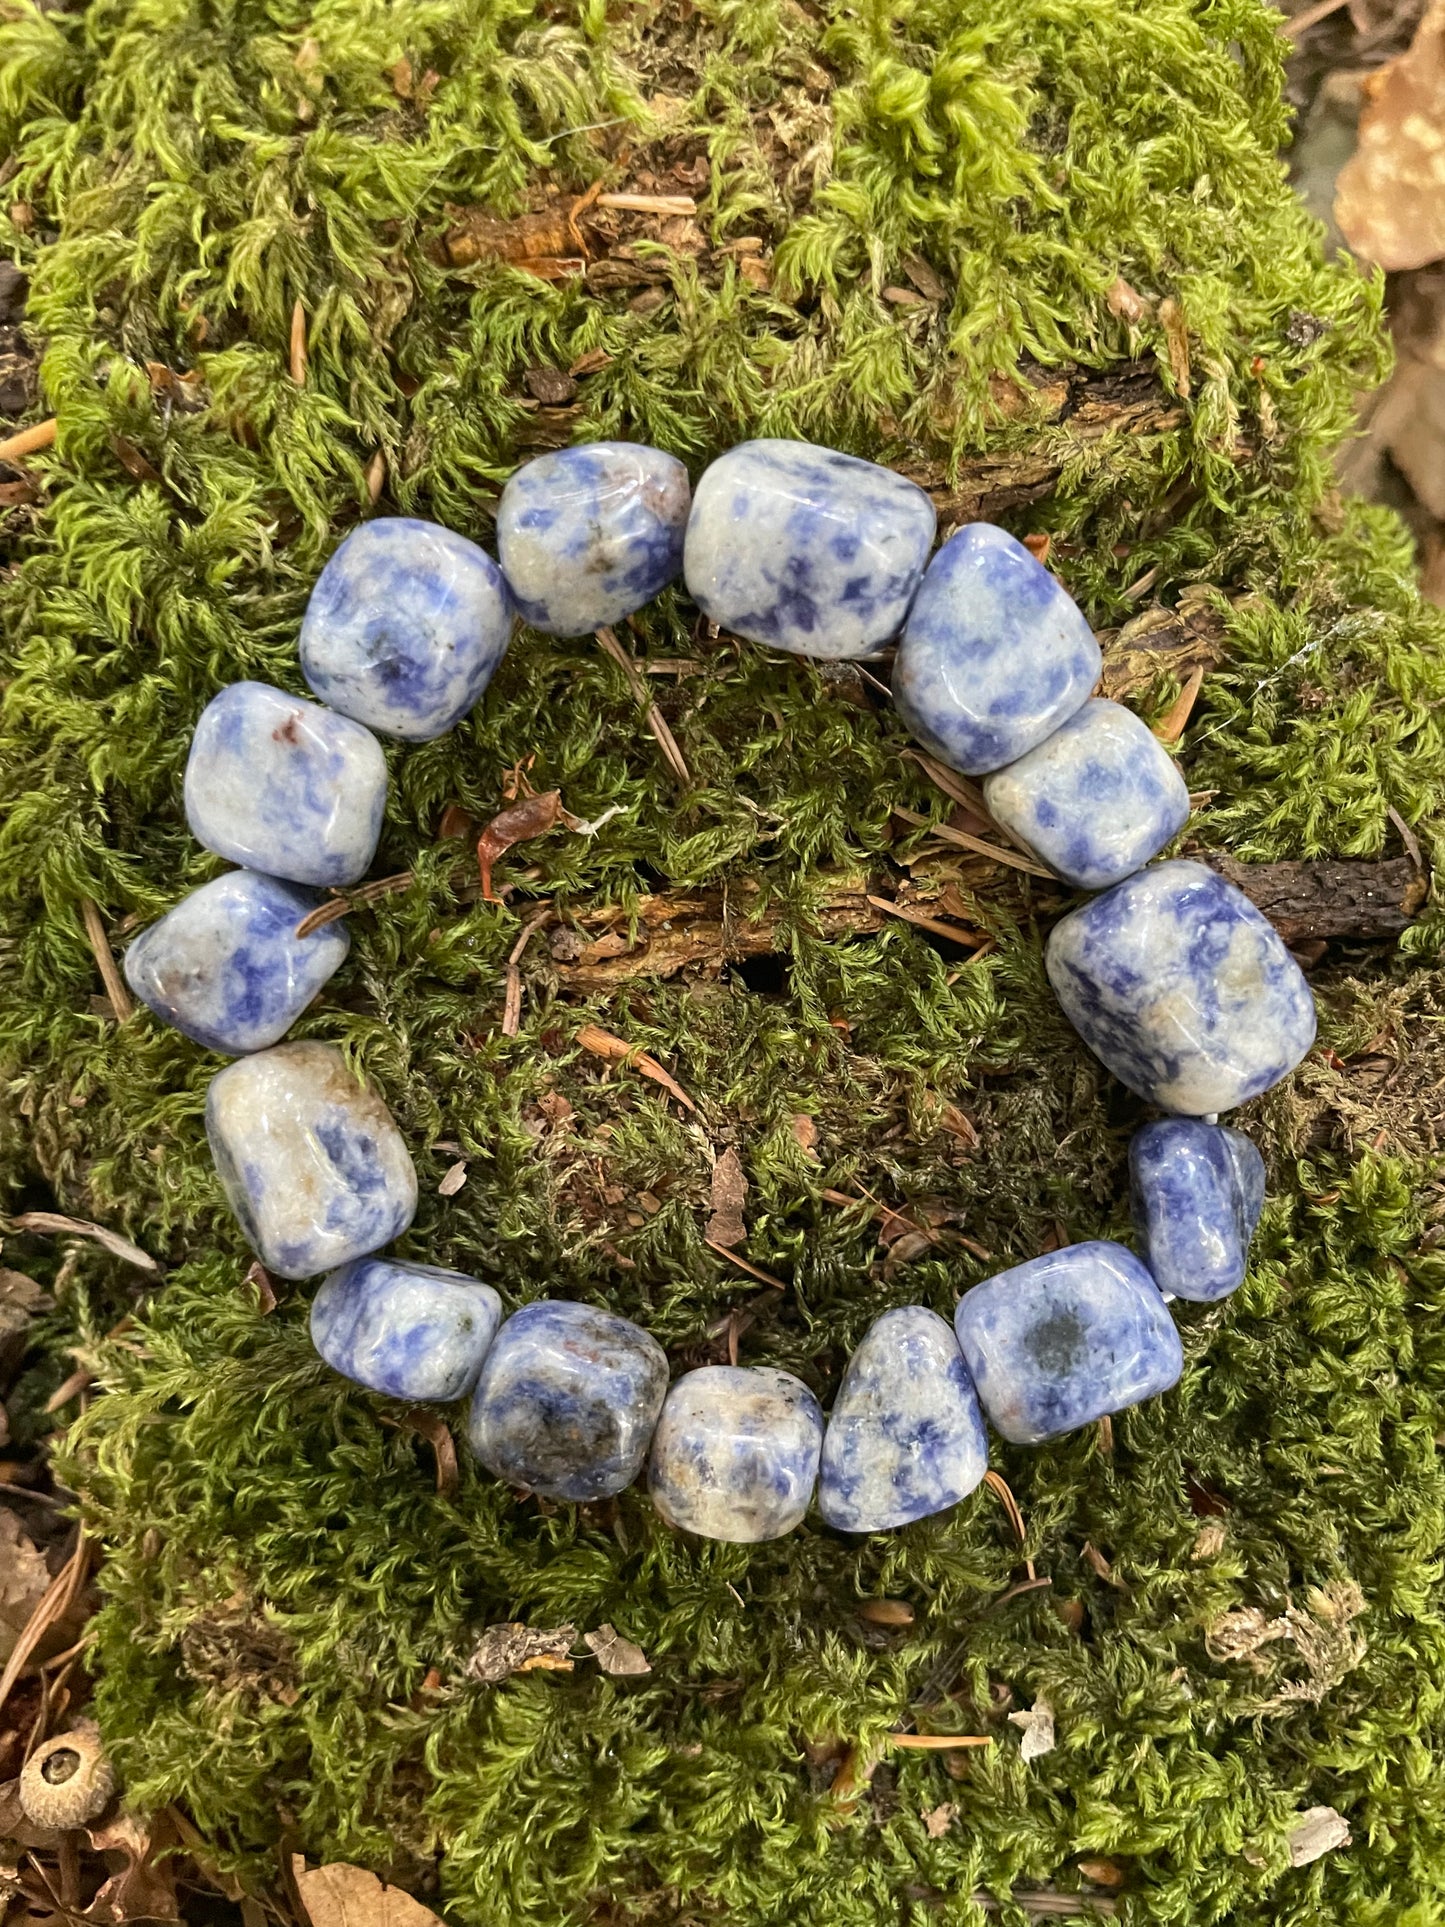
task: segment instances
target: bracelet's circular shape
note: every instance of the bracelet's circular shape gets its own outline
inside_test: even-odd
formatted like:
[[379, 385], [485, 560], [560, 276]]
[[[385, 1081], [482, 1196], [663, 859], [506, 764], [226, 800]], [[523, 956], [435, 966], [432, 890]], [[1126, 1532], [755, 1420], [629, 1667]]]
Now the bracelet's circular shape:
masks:
[[[1249, 1139], [1216, 1117], [1286, 1077], [1314, 1042], [1315, 1010], [1304, 976], [1275, 931], [1238, 890], [1198, 862], [1156, 858], [1188, 819], [1188, 789], [1167, 750], [1131, 712], [1097, 695], [1099, 644], [1062, 585], [1010, 534], [984, 523], [965, 525], [933, 555], [933, 504], [913, 483], [878, 465], [801, 442], [763, 440], [737, 446], [705, 470], [694, 496], [677, 458], [633, 443], [585, 443], [523, 464], [506, 487], [497, 516], [501, 566], [461, 535], [409, 518], [375, 518], [345, 538], [322, 571], [301, 626], [302, 669], [326, 707], [250, 681], [224, 687], [199, 717], [185, 776], [186, 812], [200, 842], [244, 867], [198, 888], [129, 946], [124, 970], [140, 1001], [201, 1045], [236, 1058], [211, 1078], [205, 1118], [219, 1179], [249, 1241], [267, 1267], [287, 1280], [326, 1274], [311, 1306], [311, 1338], [328, 1365], [371, 1390], [415, 1401], [469, 1398], [472, 1451], [495, 1476], [547, 1498], [587, 1503], [620, 1492], [647, 1468], [656, 1510], [673, 1526], [719, 1540], [756, 1543], [793, 1530], [814, 1502], [827, 1525], [856, 1534], [885, 1530], [946, 1510], [978, 1486], [988, 1465], [984, 1414], [1009, 1442], [1040, 1443], [1169, 1389], [1183, 1360], [1168, 1298], [1216, 1302], [1240, 1285], [1264, 1199], [1264, 1161]], [[356, 883], [376, 853], [388, 780], [374, 728], [408, 743], [441, 736], [480, 698], [520, 615], [551, 634], [580, 633], [630, 615], [679, 576], [703, 613], [744, 638], [816, 658], [868, 657], [897, 640], [892, 689], [900, 716], [936, 757], [975, 777], [1001, 830], [1089, 899], [1059, 920], [1046, 943], [1046, 971], [1067, 1017], [1105, 1067], [1165, 1115], [1136, 1132], [1129, 1151], [1137, 1253], [1098, 1239], [1055, 1250], [974, 1285], [949, 1322], [922, 1305], [883, 1312], [853, 1352], [826, 1420], [811, 1389], [769, 1366], [698, 1367], [671, 1384], [662, 1347], [632, 1321], [591, 1305], [539, 1299], [505, 1316], [496, 1290], [470, 1276], [380, 1254], [416, 1211], [416, 1171], [389, 1112], [329, 1044], [279, 1041], [347, 954], [335, 924], [308, 931], [318, 886]]]

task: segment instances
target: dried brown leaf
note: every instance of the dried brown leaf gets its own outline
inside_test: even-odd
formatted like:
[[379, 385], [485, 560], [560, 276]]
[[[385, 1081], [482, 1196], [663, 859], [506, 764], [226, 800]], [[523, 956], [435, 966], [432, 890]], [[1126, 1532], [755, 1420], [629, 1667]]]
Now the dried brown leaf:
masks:
[[815, 1156], [818, 1134], [817, 1124], [813, 1118], [806, 1114], [801, 1113], [790, 1116], [790, 1128], [795, 1139], [803, 1153], [810, 1158]]
[[891, 1598], [879, 1597], [863, 1601], [858, 1608], [858, 1616], [869, 1623], [890, 1628], [903, 1628], [913, 1624], [915, 1616], [914, 1608], [907, 1601]]
[[1179, 397], [1187, 399], [1191, 393], [1192, 381], [1189, 335], [1187, 320], [1181, 304], [1170, 295], [1159, 304], [1158, 318], [1164, 332], [1168, 361]]
[[714, 1246], [732, 1247], [742, 1242], [747, 1232], [742, 1212], [750, 1188], [735, 1150], [728, 1146], [714, 1164], [711, 1187], [711, 1215], [706, 1230], [706, 1239]]
[[595, 1631], [583, 1635], [583, 1643], [592, 1651], [603, 1671], [611, 1676], [624, 1677], [642, 1676], [651, 1672], [650, 1664], [641, 1648], [618, 1634], [610, 1624], [604, 1623]]
[[85, 1918], [96, 1922], [173, 1921], [181, 1918], [174, 1885], [173, 1860], [156, 1856], [174, 1843], [167, 1817], [162, 1813], [149, 1821], [121, 1811], [109, 1823], [85, 1830], [94, 1850], [105, 1855], [111, 1873], [86, 1911]]
[[568, 819], [558, 790], [528, 794], [503, 809], [485, 826], [478, 840], [477, 849], [483, 900], [491, 902], [501, 901], [492, 892], [492, 866], [502, 854], [519, 842], [533, 839], [546, 834]]
[[19, 1214], [9, 1221], [14, 1231], [59, 1235], [75, 1235], [97, 1243], [113, 1256], [141, 1270], [152, 1273], [160, 1270], [155, 1260], [126, 1239], [102, 1226], [56, 1213], [41, 1211], [30, 1211]]
[[466, 1181], [468, 1168], [465, 1160], [459, 1160], [451, 1164], [437, 1186], [439, 1196], [448, 1198], [457, 1194], [463, 1187]]
[[1094, 1884], [1116, 1889], [1123, 1885], [1127, 1877], [1125, 1871], [1116, 1861], [1103, 1857], [1088, 1857], [1077, 1862], [1080, 1873]]
[[432, 1447], [435, 1463], [435, 1484], [437, 1492], [444, 1497], [453, 1497], [459, 1486], [459, 1467], [454, 1437], [444, 1418], [438, 1413], [415, 1407], [398, 1424], [422, 1437]]
[[516, 1672], [531, 1670], [568, 1670], [572, 1664], [567, 1652], [576, 1639], [576, 1627], [570, 1624], [548, 1629], [533, 1629], [520, 1622], [503, 1622], [487, 1628], [467, 1662], [464, 1671], [467, 1678], [490, 1684], [498, 1683]]
[[1437, 0], [1421, 21], [1408, 50], [1371, 77], [1355, 150], [1338, 176], [1334, 212], [1340, 229], [1353, 251], [1390, 271], [1419, 268], [1445, 255], [1445, 0]]
[[0, 1660], [7, 1659], [50, 1585], [50, 1575], [44, 1558], [24, 1532], [16, 1515], [8, 1509], [0, 1508]]
[[1329, 1806], [1316, 1806], [1306, 1809], [1286, 1839], [1292, 1867], [1298, 1867], [1309, 1864], [1327, 1852], [1350, 1845], [1352, 1836], [1348, 1824], [1337, 1810]]
[[1152, 311], [1150, 303], [1133, 288], [1122, 276], [1118, 276], [1109, 288], [1106, 297], [1106, 304], [1110, 312], [1135, 326], [1149, 316]]
[[437, 1916], [401, 1889], [385, 1885], [372, 1871], [342, 1862], [307, 1870], [303, 1857], [294, 1855], [291, 1864], [296, 1891], [312, 1927], [442, 1927]]
[[956, 1804], [944, 1802], [923, 1816], [926, 1833], [931, 1840], [941, 1838], [947, 1833], [957, 1813]]
[[276, 1308], [278, 1303], [271, 1275], [258, 1260], [252, 1262], [245, 1275], [243, 1282], [253, 1287], [256, 1293], [263, 1316], [270, 1315]]

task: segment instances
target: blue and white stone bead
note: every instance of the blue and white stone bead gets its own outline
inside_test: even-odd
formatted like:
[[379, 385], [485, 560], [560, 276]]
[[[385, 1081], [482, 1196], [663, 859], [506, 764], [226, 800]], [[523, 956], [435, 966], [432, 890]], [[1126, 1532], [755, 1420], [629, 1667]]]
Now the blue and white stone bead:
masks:
[[300, 664], [309, 687], [331, 708], [394, 739], [418, 743], [440, 737], [465, 717], [481, 697], [509, 643], [512, 626], [511, 603], [501, 569], [481, 548], [458, 533], [421, 519], [385, 516], [360, 525], [344, 539], [323, 568], [308, 603], [299, 639]]
[[1189, 1118], [1170, 1118], [1148, 1124], [1135, 1134], [1130, 1145], [1131, 1198], [1134, 1222], [1146, 1262], [1160, 1290], [1186, 1300], [1212, 1302], [1231, 1294], [1244, 1280], [1250, 1243], [1260, 1217], [1265, 1193], [1265, 1163], [1255, 1144], [1239, 1131]]
[[954, 1333], [946, 1321], [928, 1308], [908, 1305], [885, 1312], [871, 1324], [848, 1364], [824, 1434], [818, 1489], [819, 1512], [831, 1526], [851, 1532], [874, 1532], [898, 1527], [945, 1510], [974, 1490], [987, 1471], [987, 1442], [977, 1397]]
[[1045, 957], [1047, 973], [1064, 1012], [1088, 1046], [1126, 1086], [1165, 1111], [1205, 1117], [1234, 1107], [1272, 1087], [1300, 1062], [1315, 1040], [1316, 1020], [1312, 996], [1302, 973], [1274, 929], [1240, 891], [1200, 863], [1172, 859], [1150, 866], [1063, 918], [1050, 934]]
[[706, 617], [739, 636], [786, 651], [822, 659], [867, 658], [898, 634], [921, 579], [937, 524], [927, 493], [906, 478], [873, 463], [804, 442], [767, 439], [742, 443], [710, 464], [697, 485], [686, 536], [684, 571], [687, 589]]
[[1067, 882], [1087, 891], [1107, 888], [1136, 871], [1179, 833], [1189, 817], [1188, 788], [1176, 764], [1148, 727], [1130, 711], [1106, 699], [1089, 700], [1038, 746], [984, 780], [983, 791], [988, 811], [1001, 825]]
[[502, 1318], [501, 1299], [492, 1287], [456, 1271], [387, 1258], [360, 1259], [326, 1275], [312, 1303], [309, 1329], [316, 1351], [336, 1372], [376, 1392], [411, 1400], [453, 1401], [471, 1393]]
[[524, 1306], [503, 1324], [484, 1362], [471, 1409], [468, 1434], [477, 1459], [498, 1478], [548, 1498], [585, 1502], [613, 1495], [631, 1483], [641, 1469], [667, 1387], [668, 1367], [665, 1352], [648, 1333], [621, 1316], [580, 1303], [544, 1300]]
[[617, 622], [644, 606], [673, 581], [680, 571], [691, 497], [687, 472], [680, 460], [656, 448], [627, 442], [599, 441], [543, 454], [517, 470], [504, 489], [497, 515], [497, 541], [502, 568], [521, 614], [532, 627], [557, 636], [581, 635]]
[[331, 923], [303, 938], [296, 935], [297, 926], [323, 900], [308, 889], [248, 870], [236, 870], [197, 888], [130, 944], [124, 958], [125, 977], [136, 996], [158, 1016], [209, 1049], [236, 1056], [276, 1044], [348, 956], [351, 936], [340, 922]]
[[818, 1472], [823, 1430], [821, 1410], [812, 1392], [791, 1373], [768, 1367], [707, 1366], [684, 1374], [669, 1391], [653, 1440], [648, 1483], [655, 1507], [668, 1524], [713, 1540], [753, 1544], [779, 1537], [792, 1530], [806, 1515]]
[[221, 1184], [249, 1242], [268, 1269], [289, 1280], [313, 1276], [371, 1254], [397, 1237], [411, 1222], [417, 1203], [417, 1177], [405, 1143], [382, 1100], [355, 1078], [338, 1049], [319, 1042], [300, 1041], [239, 1058], [212, 1078], [206, 1099], [206, 1129]]
[[371, 732], [350, 718], [266, 684], [243, 680], [224, 689], [203, 710], [194, 734], [184, 780], [185, 812], [192, 832], [202, 844], [233, 863], [296, 882], [337, 888], [356, 882], [369, 867], [379, 839], [387, 790], [387, 774], [382, 748]]
[[894, 664], [890, 691], [901, 718], [925, 747], [950, 766], [970, 775], [984, 774], [1014, 762], [1039, 745], [1083, 706], [1102, 671], [1101, 650], [1083, 615], [1061, 584], [1012, 535], [988, 523], [975, 523], [958, 530], [933, 558], [913, 603]]
[[1012, 1443], [1034, 1444], [1066, 1433], [1167, 1390], [1183, 1370], [1179, 1336], [1156, 1284], [1138, 1258], [1117, 1243], [1092, 1241], [1070, 1246], [1012, 1268], [970, 1289], [954, 1315], [958, 1340], [984, 1409], [997, 1430]]

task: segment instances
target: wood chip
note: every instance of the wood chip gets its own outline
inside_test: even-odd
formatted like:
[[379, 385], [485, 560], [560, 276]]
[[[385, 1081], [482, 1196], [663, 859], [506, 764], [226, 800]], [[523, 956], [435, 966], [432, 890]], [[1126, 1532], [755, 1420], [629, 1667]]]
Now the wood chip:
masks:
[[369, 503], [374, 506], [382, 493], [386, 474], [386, 458], [384, 452], [379, 449], [374, 452], [365, 472], [365, 484]]
[[594, 1025], [587, 1024], [578, 1031], [576, 1041], [583, 1050], [606, 1061], [637, 1070], [662, 1088], [688, 1111], [696, 1111], [697, 1107], [691, 1098], [649, 1053]]
[[117, 964], [97, 905], [88, 898], [81, 898], [81, 911], [86, 934], [116, 1020], [123, 1023], [133, 1014], [134, 1006]]
[[27, 455], [39, 452], [54, 445], [57, 433], [58, 422], [52, 418], [15, 433], [0, 442], [0, 462], [14, 464]]
[[623, 192], [604, 192], [596, 196], [597, 207], [625, 211], [655, 213], [670, 216], [690, 216], [697, 212], [697, 204], [693, 197], [685, 195], [660, 195]]
[[618, 1634], [610, 1624], [605, 1623], [597, 1629], [584, 1635], [583, 1642], [593, 1653], [604, 1672], [615, 1677], [638, 1677], [651, 1673], [650, 1663], [640, 1647]]
[[1169, 745], [1177, 744], [1184, 733], [1201, 690], [1205, 675], [1204, 665], [1198, 665], [1191, 673], [1179, 694], [1164, 715], [1153, 727], [1153, 733], [1160, 742]]
[[520, 1622], [504, 1622], [487, 1628], [465, 1666], [465, 1678], [495, 1685], [515, 1673], [536, 1670], [572, 1670], [572, 1662], [567, 1653], [576, 1639], [576, 1627], [570, 1624], [548, 1629], [533, 1629]]
[[610, 628], [601, 627], [594, 633], [599, 646], [623, 670], [633, 694], [643, 711], [646, 724], [674, 775], [684, 787], [691, 787], [693, 781], [689, 767], [669, 727], [654, 703], [636, 665]]
[[706, 1241], [713, 1247], [729, 1248], [741, 1243], [747, 1234], [742, 1211], [750, 1188], [735, 1149], [727, 1147], [719, 1157], [713, 1168], [710, 1199], [711, 1215], [706, 1230]]
[[17, 1215], [8, 1222], [14, 1232], [78, 1236], [98, 1244], [111, 1255], [145, 1272], [158, 1273], [160, 1268], [153, 1258], [126, 1239], [102, 1226], [60, 1214], [41, 1211], [29, 1211]]
[[443, 1927], [437, 1916], [402, 1889], [384, 1884], [375, 1873], [349, 1863], [334, 1863], [308, 1870], [302, 1855], [292, 1855], [290, 1866], [297, 1894], [311, 1927]]

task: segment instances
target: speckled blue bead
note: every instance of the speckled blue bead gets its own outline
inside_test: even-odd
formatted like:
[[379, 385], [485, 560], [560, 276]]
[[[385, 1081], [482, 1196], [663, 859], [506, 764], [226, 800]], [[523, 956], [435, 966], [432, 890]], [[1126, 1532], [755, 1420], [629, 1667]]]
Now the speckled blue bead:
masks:
[[378, 740], [364, 726], [331, 710], [264, 684], [245, 680], [223, 689], [204, 709], [195, 730], [184, 779], [184, 800], [189, 827], [202, 844], [234, 863], [295, 882], [337, 887], [356, 882], [369, 867], [379, 839], [387, 789], [385, 760]]
[[739, 445], [712, 463], [698, 483], [686, 537], [684, 571], [688, 591], [707, 617], [739, 636], [798, 654], [827, 659], [863, 658], [875, 653], [898, 633], [922, 576], [937, 524], [932, 502], [914, 482], [878, 465], [806, 442], [760, 440]]
[[1138, 869], [1184, 828], [1190, 808], [1187, 785], [1173, 760], [1147, 726], [1130, 711], [1104, 698], [1089, 701], [1043, 742], [1013, 763], [987, 777], [983, 786], [987, 808], [999, 823], [1066, 881], [1083, 890], [1109, 888]]
[[196, 889], [132, 942], [123, 958], [126, 979], [138, 998], [160, 1017], [205, 1047], [234, 1056], [276, 1044], [342, 963], [351, 945], [348, 931], [337, 921], [301, 938], [296, 927], [322, 899], [307, 889], [245, 869], [228, 873]]
[[240, 1058], [212, 1078], [206, 1099], [206, 1128], [218, 1176], [248, 1240], [268, 1269], [289, 1280], [309, 1277], [373, 1253], [399, 1235], [411, 1221], [417, 1202], [417, 1177], [405, 1144], [383, 1101], [354, 1078], [339, 1049], [302, 1040]]
[[1160, 1290], [1188, 1300], [1211, 1302], [1227, 1296], [1243, 1282], [1250, 1244], [1266, 1194], [1263, 1156], [1251, 1140], [1238, 1131], [1193, 1119], [1171, 1118], [1150, 1123], [1137, 1132], [1129, 1145], [1132, 1212], [1146, 1262]]
[[429, 741], [445, 734], [475, 706], [509, 645], [513, 611], [500, 568], [482, 549], [459, 534], [425, 520], [399, 517], [374, 519], [353, 530], [332, 554], [313, 588], [300, 633], [299, 650], [303, 675], [315, 694], [335, 710], [386, 735], [407, 742]]
[[1139, 1259], [1117, 1243], [1092, 1241], [1070, 1246], [1012, 1268], [972, 1288], [959, 1303], [955, 1318], [958, 1340], [987, 1416], [1008, 1441], [1029, 1445], [1058, 1436], [1162, 1392], [1176, 1382], [1183, 1367], [1180, 1340], [1158, 1288]]
[[654, 1435], [648, 1482], [656, 1509], [669, 1524], [718, 1541], [753, 1543], [777, 1538], [792, 1530], [807, 1513], [818, 1471], [823, 1431], [821, 1410], [811, 1391], [793, 1375], [779, 1369], [709, 1366], [686, 1373], [670, 1390]]
[[586, 1502], [616, 1494], [630, 1484], [640, 1471], [667, 1387], [667, 1357], [652, 1337], [627, 1319], [588, 1305], [565, 1301], [537, 1301], [522, 1308], [503, 1324], [485, 1360], [471, 1410], [468, 1435], [478, 1460], [499, 1479], [549, 1498]]
[[818, 1489], [819, 1510], [828, 1524], [850, 1532], [874, 1532], [901, 1526], [951, 1507], [975, 1488], [987, 1470], [987, 1442], [976, 1394], [950, 1324], [926, 1307], [910, 1306], [887, 1311], [872, 1323], [849, 1361], [824, 1435]]
[[310, 1332], [316, 1350], [332, 1369], [374, 1391], [400, 1398], [446, 1402], [466, 1396], [473, 1388], [503, 1315], [500, 1298], [493, 1288], [459, 1272], [387, 1258], [367, 1258], [335, 1270], [323, 1280], [311, 1307]]
[[1060, 583], [1010, 534], [985, 522], [961, 528], [934, 556], [914, 601], [893, 668], [891, 690], [899, 715], [922, 744], [944, 762], [965, 773], [982, 774], [1016, 761], [1043, 741], [1083, 705], [1102, 671], [1101, 651], [1086, 619]]
[[497, 513], [497, 541], [502, 567], [521, 614], [530, 625], [552, 635], [576, 636], [622, 620], [658, 595], [680, 572], [690, 501], [689, 481], [684, 464], [659, 449], [627, 442], [600, 441], [550, 452], [522, 466], [506, 484]]
[[1062, 919], [1050, 935], [1045, 958], [1048, 977], [1068, 1018], [1086, 1043], [1122, 1083], [1165, 1111], [1204, 1117], [1235, 1107], [1276, 1084], [1305, 1056], [1315, 1038], [1316, 1020], [1312, 996], [1302, 973], [1273, 928], [1240, 891], [1203, 865], [1185, 859], [1151, 865]]

